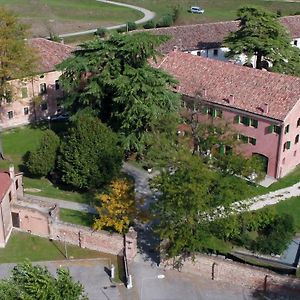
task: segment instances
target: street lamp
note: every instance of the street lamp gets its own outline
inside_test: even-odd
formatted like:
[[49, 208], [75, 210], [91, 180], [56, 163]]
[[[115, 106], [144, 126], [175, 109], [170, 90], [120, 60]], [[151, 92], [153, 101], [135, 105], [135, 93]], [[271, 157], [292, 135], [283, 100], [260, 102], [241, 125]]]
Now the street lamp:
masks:
[[66, 237], [65, 232], [63, 234], [64, 238], [64, 242], [65, 256], [67, 260], [68, 258], [68, 254], [67, 250]]

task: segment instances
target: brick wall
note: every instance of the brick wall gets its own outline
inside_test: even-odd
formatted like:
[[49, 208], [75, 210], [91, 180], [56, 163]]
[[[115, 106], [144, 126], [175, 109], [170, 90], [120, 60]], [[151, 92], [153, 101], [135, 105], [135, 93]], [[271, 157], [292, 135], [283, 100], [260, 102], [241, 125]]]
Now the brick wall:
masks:
[[[188, 258], [183, 263], [182, 272], [194, 273], [211, 280], [221, 281], [256, 289], [263, 290], [267, 287], [269, 289], [273, 288], [274, 289], [281, 287], [300, 291], [300, 280], [291, 276], [283, 275], [279, 275], [267, 269], [255, 267], [207, 255], [196, 255], [195, 260]], [[168, 260], [163, 262], [166, 268], [172, 268], [172, 260]]]
[[[115, 255], [122, 254], [124, 245], [124, 240], [122, 235], [114, 233], [110, 233], [106, 231], [94, 231], [90, 228], [67, 223], [59, 221], [56, 221], [51, 224], [50, 229], [50, 238], [55, 240], [66, 241], [66, 242], [80, 247], [98, 251]], [[129, 260], [133, 258], [136, 254], [136, 245], [137, 245], [135, 232], [130, 232], [126, 237], [126, 245], [128, 244], [127, 256]]]

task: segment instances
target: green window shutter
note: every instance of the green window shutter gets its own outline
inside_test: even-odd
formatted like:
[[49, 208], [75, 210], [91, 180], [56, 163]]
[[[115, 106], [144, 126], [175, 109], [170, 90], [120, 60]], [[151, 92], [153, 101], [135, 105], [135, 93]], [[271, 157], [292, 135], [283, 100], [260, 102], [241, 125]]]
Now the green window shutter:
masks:
[[289, 125], [286, 125], [285, 130], [285, 134], [289, 132]]
[[250, 126], [250, 118], [247, 118], [246, 116], [245, 120], [245, 124], [246, 126]]
[[215, 118], [217, 117], [217, 111], [218, 110], [214, 109], [212, 111], [212, 117]]
[[287, 142], [286, 146], [287, 144], [286, 148], [289, 149], [290, 149], [291, 145], [291, 142], [289, 141], [287, 141]]
[[274, 125], [271, 125], [267, 127], [267, 132], [269, 133], [273, 133], [274, 131]]
[[202, 112], [203, 110], [203, 114], [207, 115], [209, 110], [207, 106], [204, 106]]
[[254, 126], [252, 127], [257, 128], [258, 126], [258, 120], [254, 119], [251, 119], [251, 126]]
[[237, 114], [234, 118], [234, 122], [236, 123], [240, 123], [240, 116], [238, 115]]
[[225, 146], [224, 145], [220, 145], [219, 149], [219, 153], [222, 155], [226, 154], [225, 153]]
[[28, 96], [28, 91], [27, 87], [22, 87], [21, 92], [22, 98], [27, 98]]

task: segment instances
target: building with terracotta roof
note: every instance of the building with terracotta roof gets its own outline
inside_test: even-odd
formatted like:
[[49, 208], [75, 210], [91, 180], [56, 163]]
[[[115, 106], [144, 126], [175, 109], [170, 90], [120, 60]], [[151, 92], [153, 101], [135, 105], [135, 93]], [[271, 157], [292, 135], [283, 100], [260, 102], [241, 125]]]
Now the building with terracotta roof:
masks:
[[4, 247], [9, 239], [13, 226], [14, 213], [11, 211], [11, 207], [12, 203], [16, 201], [18, 196], [22, 196], [23, 194], [22, 173], [15, 174], [13, 165], [11, 166], [8, 172], [4, 171], [0, 171], [0, 247]]
[[[237, 31], [239, 26], [239, 21], [224, 21], [226, 22], [207, 23], [161, 28], [149, 29], [145, 31], [155, 34], [162, 35], [167, 35], [172, 38], [159, 48], [165, 54], [171, 51], [176, 47], [182, 51], [191, 53], [195, 55], [226, 61], [225, 54], [228, 50], [228, 48], [222, 47], [223, 39], [232, 32]], [[300, 48], [300, 15], [293, 16], [281, 17], [280, 21], [286, 28], [292, 39], [291, 43]], [[244, 64], [247, 58], [243, 55], [235, 61], [239, 64]], [[255, 66], [255, 57], [251, 61]]]
[[176, 90], [183, 95], [185, 101], [188, 105], [189, 111], [195, 114], [201, 119], [217, 118], [222, 117], [233, 125], [243, 143], [239, 148], [246, 156], [257, 155], [261, 156], [266, 161], [266, 171], [269, 176], [279, 178], [284, 176], [300, 163], [300, 142], [299, 138], [300, 130], [300, 78], [244, 67], [225, 62], [200, 57], [178, 51], [172, 51], [156, 65], [175, 77], [180, 82]]
[[7, 128], [25, 124], [46, 118], [57, 113], [58, 108], [56, 100], [63, 96], [63, 92], [59, 84], [59, 77], [62, 73], [55, 70], [55, 66], [71, 55], [72, 51], [75, 51], [73, 47], [41, 38], [36, 38], [28, 40], [29, 45], [35, 50], [39, 58], [37, 67], [38, 75], [26, 78], [13, 80], [11, 82], [13, 86], [12, 101], [4, 103], [0, 106], [0, 127]]

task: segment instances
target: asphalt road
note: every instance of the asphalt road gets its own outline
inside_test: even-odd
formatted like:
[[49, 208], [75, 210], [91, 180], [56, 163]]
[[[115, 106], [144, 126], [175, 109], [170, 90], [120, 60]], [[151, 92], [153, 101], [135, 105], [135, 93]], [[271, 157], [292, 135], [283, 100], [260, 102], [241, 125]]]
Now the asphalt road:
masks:
[[[137, 24], [141, 24], [151, 20], [155, 17], [155, 13], [151, 11], [144, 8], [133, 5], [118, 2], [106, 0], [94, 0], [96, 1], [114, 5], [121, 6], [137, 10], [143, 13], [144, 17], [134, 22]], [[60, 34], [59, 37], [63, 38], [67, 37], [78, 36], [93, 33], [97, 31], [97, 28], [95, 29], [70, 33]], [[125, 22], [124, 24], [119, 24], [119, 25], [104, 27], [108, 30], [116, 29], [121, 28], [126, 26]]]

